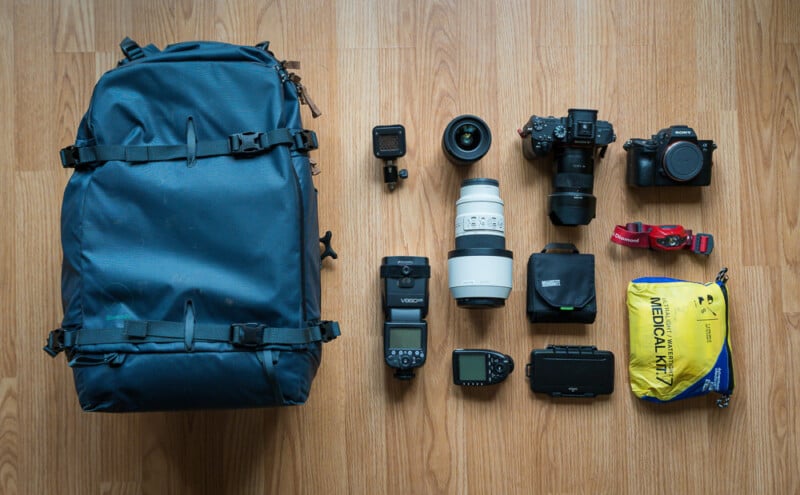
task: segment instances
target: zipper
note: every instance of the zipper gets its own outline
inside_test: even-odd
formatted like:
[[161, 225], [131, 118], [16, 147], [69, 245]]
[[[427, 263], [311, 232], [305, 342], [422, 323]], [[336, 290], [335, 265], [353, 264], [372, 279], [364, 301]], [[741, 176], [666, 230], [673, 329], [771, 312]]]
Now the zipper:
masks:
[[[294, 165], [294, 160], [300, 156], [290, 156], [291, 161], [290, 166], [294, 179], [294, 186], [296, 194], [299, 217], [298, 219], [300, 236], [300, 269], [301, 309], [303, 324], [307, 324], [306, 299], [306, 289], [305, 244], [306, 240], [305, 227], [305, 211], [303, 201], [302, 187], [298, 173]], [[274, 67], [282, 84], [287, 82], [291, 82], [295, 85], [298, 94], [298, 98], [301, 103], [308, 104], [312, 111], [312, 116], [315, 118], [322, 114], [313, 102], [309, 100], [305, 88], [300, 82], [300, 78], [295, 74], [287, 71], [287, 68], [299, 68], [299, 63], [291, 61], [278, 61]]]
[[730, 399], [734, 388], [734, 373], [731, 348], [729, 342], [729, 304], [726, 283], [728, 279], [727, 272], [727, 268], [723, 268], [717, 276], [716, 281], [720, 288], [724, 298], [726, 311], [725, 316], [726, 331], [725, 338], [725, 343], [728, 359], [728, 366], [730, 373], [730, 382], [728, 388], [716, 402], [718, 407], [725, 408], [729, 406]]
[[300, 180], [293, 162], [298, 157], [290, 156], [291, 161], [290, 166], [293, 174], [299, 214], [300, 249], [299, 248], [300, 262], [300, 270], [301, 306], [303, 325], [307, 324], [306, 301], [306, 287], [305, 289], [306, 276], [305, 257], [306, 259], [305, 246], [305, 215], [302, 191]]
[[310, 109], [312, 114], [312, 118], [316, 118], [322, 115], [320, 110], [311, 98], [305, 86], [301, 82], [301, 77], [294, 73], [289, 73], [289, 79], [295, 84], [298, 94], [298, 98], [301, 104], [306, 104]]
[[310, 109], [312, 114], [312, 118], [316, 118], [322, 115], [322, 113], [309, 94], [307, 89], [301, 82], [301, 77], [293, 72], [289, 72], [286, 70], [290, 68], [299, 69], [299, 62], [293, 61], [282, 61], [275, 65], [282, 83], [289, 81], [296, 87], [299, 103], [307, 105]]

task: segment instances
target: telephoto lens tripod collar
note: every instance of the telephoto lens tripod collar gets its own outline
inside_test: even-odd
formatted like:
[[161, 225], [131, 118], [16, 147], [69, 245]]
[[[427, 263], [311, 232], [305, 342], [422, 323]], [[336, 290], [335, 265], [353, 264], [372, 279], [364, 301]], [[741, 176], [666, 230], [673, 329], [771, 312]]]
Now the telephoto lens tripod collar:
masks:
[[698, 254], [709, 255], [713, 249], [714, 243], [712, 234], [700, 233], [696, 234], [680, 225], [650, 225], [639, 222], [634, 222], [624, 225], [617, 225], [611, 237], [612, 242], [625, 246], [655, 250], [672, 251], [686, 249]]

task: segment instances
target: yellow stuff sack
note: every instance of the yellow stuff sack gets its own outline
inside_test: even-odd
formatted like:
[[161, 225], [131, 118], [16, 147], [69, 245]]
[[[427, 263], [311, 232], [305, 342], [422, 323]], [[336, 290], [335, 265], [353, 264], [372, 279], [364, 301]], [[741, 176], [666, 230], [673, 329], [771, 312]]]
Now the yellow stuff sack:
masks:
[[629, 368], [631, 388], [636, 397], [655, 402], [668, 402], [715, 392], [723, 395], [716, 403], [721, 407], [727, 406], [734, 384], [729, 337], [728, 312], [727, 269], [722, 269], [715, 282], [705, 284], [661, 277], [649, 277], [636, 279], [629, 283], [627, 294], [630, 335], [630, 361]]

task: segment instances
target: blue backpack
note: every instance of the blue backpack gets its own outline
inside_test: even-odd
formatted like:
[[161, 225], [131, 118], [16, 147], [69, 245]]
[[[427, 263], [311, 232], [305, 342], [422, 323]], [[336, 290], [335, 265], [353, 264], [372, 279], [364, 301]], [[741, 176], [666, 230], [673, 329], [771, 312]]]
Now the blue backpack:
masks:
[[[62, 165], [75, 169], [64, 193], [61, 222], [63, 251], [62, 292], [64, 317], [60, 328], [51, 332], [45, 350], [53, 356], [64, 350], [73, 373], [79, 402], [86, 411], [134, 411], [269, 406], [305, 403], [321, 359], [321, 344], [339, 335], [338, 323], [320, 320], [320, 255], [317, 202], [308, 152], [318, 147], [315, 133], [302, 128], [299, 103], [310, 103], [290, 63], [277, 61], [265, 43], [252, 47], [206, 42], [179, 43], [160, 51], [152, 45], [142, 48], [127, 37], [120, 46], [127, 57], [98, 81], [74, 145], [61, 150]], [[325, 254], [333, 255], [327, 234]]]

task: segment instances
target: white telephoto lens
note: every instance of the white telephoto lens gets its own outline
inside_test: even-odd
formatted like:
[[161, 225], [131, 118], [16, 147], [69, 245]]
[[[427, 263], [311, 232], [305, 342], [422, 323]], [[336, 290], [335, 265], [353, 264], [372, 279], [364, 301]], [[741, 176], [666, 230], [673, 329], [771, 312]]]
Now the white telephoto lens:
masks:
[[502, 307], [512, 288], [512, 252], [505, 249], [505, 225], [503, 208], [504, 204], [499, 194], [499, 182], [493, 179], [479, 178], [462, 181], [461, 194], [456, 204], [455, 239], [456, 249], [450, 252], [448, 258], [448, 279], [451, 292], [460, 307], [475, 308]]

